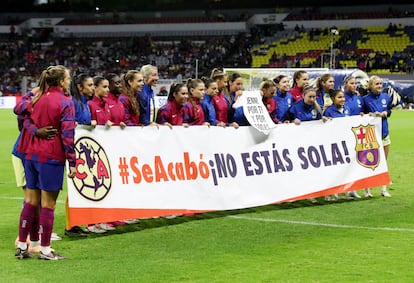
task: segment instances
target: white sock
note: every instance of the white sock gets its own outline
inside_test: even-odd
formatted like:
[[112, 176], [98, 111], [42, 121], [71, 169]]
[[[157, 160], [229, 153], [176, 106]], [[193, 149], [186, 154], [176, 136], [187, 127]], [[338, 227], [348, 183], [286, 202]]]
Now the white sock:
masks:
[[19, 241], [17, 245], [17, 248], [20, 248], [22, 250], [26, 250], [27, 248], [27, 243], [25, 242], [21, 242]]
[[36, 240], [38, 241], [30, 241], [30, 247], [32, 248], [40, 246], [40, 240]]
[[51, 251], [51, 250], [50, 246], [40, 246], [40, 250], [44, 255], [48, 255]]
[[382, 187], [382, 192], [383, 192], [387, 191], [387, 187], [388, 186], [384, 185]]

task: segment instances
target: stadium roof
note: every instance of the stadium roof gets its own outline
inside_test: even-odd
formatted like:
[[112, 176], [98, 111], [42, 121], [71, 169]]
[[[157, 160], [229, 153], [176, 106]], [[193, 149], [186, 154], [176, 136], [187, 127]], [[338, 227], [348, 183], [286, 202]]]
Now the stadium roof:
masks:
[[137, 0], [46, 0], [2, 0], [0, 8], [0, 12], [78, 12], [93, 11], [97, 6], [104, 11], [154, 11], [203, 9], [229, 9], [274, 8], [283, 7], [287, 8], [311, 6], [346, 6], [371, 5], [378, 5], [382, 4], [391, 6], [398, 4], [406, 4], [407, 2], [403, 0], [394, 0], [388, 1], [382, 0], [372, 1], [362, 0], [356, 1], [352, 0], [344, 1], [320, 0], [297, 0], [293, 1], [289, 0], [281, 0], [275, 1], [263, 0], [259, 2], [250, 0], [177, 0], [153, 0], [151, 1]]

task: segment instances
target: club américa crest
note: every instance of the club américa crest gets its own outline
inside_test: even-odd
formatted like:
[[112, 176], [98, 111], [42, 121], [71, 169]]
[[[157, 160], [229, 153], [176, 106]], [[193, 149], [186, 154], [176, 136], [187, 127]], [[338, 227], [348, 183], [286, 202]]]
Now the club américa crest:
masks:
[[110, 192], [112, 180], [111, 171], [109, 160], [102, 146], [92, 138], [84, 136], [77, 139], [75, 145], [77, 174], [73, 181], [74, 186], [80, 195], [89, 200], [94, 201], [102, 201], [108, 194]]
[[375, 125], [370, 125], [364, 126], [360, 125], [356, 127], [352, 127], [352, 130], [355, 136], [356, 140], [356, 146], [355, 148], [357, 156], [357, 162], [364, 167], [371, 168], [373, 171], [379, 164], [380, 159], [379, 150], [379, 144], [376, 138], [375, 131]]

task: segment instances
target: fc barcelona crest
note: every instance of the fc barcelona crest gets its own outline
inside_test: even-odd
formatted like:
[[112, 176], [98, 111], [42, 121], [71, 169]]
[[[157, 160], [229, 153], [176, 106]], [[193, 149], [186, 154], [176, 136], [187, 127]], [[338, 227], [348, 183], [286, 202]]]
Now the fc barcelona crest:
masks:
[[379, 164], [379, 144], [376, 138], [375, 131], [375, 126], [371, 125], [364, 126], [360, 125], [360, 126], [351, 128], [354, 134], [356, 139], [356, 144], [355, 151], [356, 149], [357, 159], [358, 163], [364, 167], [371, 168], [373, 171]]

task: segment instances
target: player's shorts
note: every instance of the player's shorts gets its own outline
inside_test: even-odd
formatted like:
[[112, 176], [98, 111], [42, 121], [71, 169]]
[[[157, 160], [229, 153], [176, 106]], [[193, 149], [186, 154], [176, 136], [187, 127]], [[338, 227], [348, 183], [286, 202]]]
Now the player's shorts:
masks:
[[20, 158], [12, 154], [12, 163], [14, 171], [15, 178], [17, 187], [18, 187], [22, 188], [26, 186], [26, 183], [25, 174], [23, 162], [25, 162]]
[[45, 163], [40, 162], [31, 160], [26, 160], [24, 164], [25, 168], [26, 178], [27, 183], [26, 187], [29, 189], [38, 189], [48, 191], [58, 191], [62, 189], [64, 177], [64, 165], [57, 165]]
[[388, 135], [382, 139], [383, 143], [383, 145], [384, 147], [389, 145], [391, 144], [391, 140], [389, 135]]

